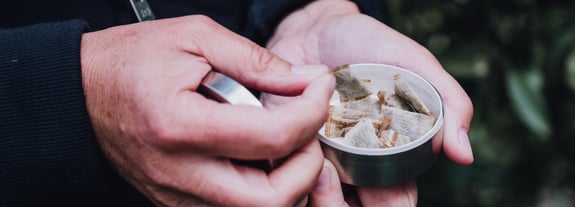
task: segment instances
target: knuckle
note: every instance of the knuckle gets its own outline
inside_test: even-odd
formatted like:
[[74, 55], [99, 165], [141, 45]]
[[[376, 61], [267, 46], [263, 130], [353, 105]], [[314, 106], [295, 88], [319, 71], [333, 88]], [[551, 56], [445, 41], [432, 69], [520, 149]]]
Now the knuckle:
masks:
[[208, 33], [213, 30], [217, 28], [218, 28], [218, 23], [216, 22], [211, 18], [207, 16], [203, 15], [192, 15], [187, 22], [189, 27], [194, 31], [203, 31]]
[[173, 124], [171, 124], [171, 121], [167, 119], [163, 118], [158, 118], [153, 121], [151, 121], [149, 128], [151, 135], [159, 144], [164, 145], [175, 145], [178, 140], [179, 136], [179, 132], [178, 127], [177, 127]]
[[276, 136], [271, 138], [265, 139], [265, 149], [268, 149], [273, 156], [274, 154], [274, 157], [281, 157], [286, 156], [292, 151], [294, 143], [295, 137], [291, 134], [289, 130], [286, 130], [282, 128], [281, 128], [274, 130], [269, 130], [273, 133], [269, 133], [267, 134], [271, 134]]
[[203, 35], [208, 34], [215, 28], [216, 28], [217, 24], [214, 20], [207, 16], [203, 15], [192, 15], [180, 19], [183, 21], [178, 21], [173, 31], [181, 38], [186, 39], [194, 38], [199, 35]]
[[259, 64], [251, 67], [257, 70], [255, 71], [257, 72], [264, 72], [268, 71], [271, 67], [273, 63], [276, 58], [275, 54], [265, 48], [255, 45], [251, 48], [250, 53], [250, 57], [255, 60], [255, 64]]

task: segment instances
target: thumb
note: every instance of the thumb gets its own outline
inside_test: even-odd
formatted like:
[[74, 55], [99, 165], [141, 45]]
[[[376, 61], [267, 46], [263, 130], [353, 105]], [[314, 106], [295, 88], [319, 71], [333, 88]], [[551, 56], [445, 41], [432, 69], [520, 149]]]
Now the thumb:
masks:
[[316, 207], [328, 206], [339, 207], [349, 206], [345, 201], [340, 182], [338, 175], [335, 168], [332, 163], [328, 160], [324, 158], [324, 165], [320, 175], [314, 188], [309, 197], [311, 206]]
[[448, 158], [460, 165], [471, 165], [474, 159], [473, 154], [468, 135], [468, 131], [473, 114], [473, 106], [471, 100], [462, 87], [458, 84], [456, 80], [446, 73], [439, 77], [435, 77], [435, 85], [441, 94], [444, 101], [445, 108], [444, 126], [443, 149]]
[[299, 95], [311, 81], [328, 72], [327, 66], [314, 66], [321, 69], [309, 70], [305, 67], [294, 67], [289, 63], [270, 51], [243, 37], [225, 28], [209, 18], [202, 16], [191, 16], [189, 20], [193, 26], [185, 27], [187, 33], [180, 42], [184, 50], [203, 57], [217, 70], [233, 78], [247, 87], [281, 95]]

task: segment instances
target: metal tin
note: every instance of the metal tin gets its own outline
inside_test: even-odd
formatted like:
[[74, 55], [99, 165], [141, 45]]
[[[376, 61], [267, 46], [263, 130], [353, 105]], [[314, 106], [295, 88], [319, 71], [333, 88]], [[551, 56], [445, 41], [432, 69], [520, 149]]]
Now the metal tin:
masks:
[[224, 103], [229, 103], [233, 105], [251, 105], [255, 106], [262, 107], [262, 103], [246, 88], [242, 85], [233, 79], [221, 73], [210, 71], [203, 79], [201, 83], [199, 88], [199, 92], [205, 95], [206, 97], [211, 98]]
[[[382, 89], [388, 91], [393, 91], [393, 78], [394, 74], [400, 74], [403, 79], [407, 81], [437, 119], [436, 123], [429, 132], [407, 144], [391, 148], [381, 149], [362, 148], [346, 145], [333, 138], [325, 138], [323, 127], [319, 133], [319, 137], [325, 157], [335, 165], [342, 182], [357, 186], [385, 186], [394, 185], [414, 180], [432, 167], [440, 150], [443, 137], [443, 129], [444, 107], [440, 94], [429, 82], [413, 72], [394, 66], [382, 64], [354, 64], [350, 66], [350, 72], [361, 79], [371, 79], [370, 87], [375, 90]], [[329, 104], [339, 105], [339, 97], [336, 91]]]

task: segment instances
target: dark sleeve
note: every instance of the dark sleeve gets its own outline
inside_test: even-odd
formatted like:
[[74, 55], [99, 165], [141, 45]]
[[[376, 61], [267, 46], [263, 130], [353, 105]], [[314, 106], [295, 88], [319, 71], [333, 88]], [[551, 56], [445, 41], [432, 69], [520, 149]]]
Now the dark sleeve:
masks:
[[380, 21], [384, 22], [384, 17], [383, 12], [385, 4], [384, 5], [385, 1], [363, 0], [353, 0], [353, 1], [358, 7], [361, 13], [365, 14], [379, 20]]
[[0, 28], [0, 206], [50, 206], [96, 206], [106, 204], [109, 194], [120, 189], [134, 190], [124, 183], [117, 188], [122, 181], [107, 164], [101, 153], [94, 137], [85, 104], [80, 67], [80, 51], [81, 35], [88, 27], [84, 21], [74, 20], [65, 22], [35, 25], [22, 28], [4, 30]]

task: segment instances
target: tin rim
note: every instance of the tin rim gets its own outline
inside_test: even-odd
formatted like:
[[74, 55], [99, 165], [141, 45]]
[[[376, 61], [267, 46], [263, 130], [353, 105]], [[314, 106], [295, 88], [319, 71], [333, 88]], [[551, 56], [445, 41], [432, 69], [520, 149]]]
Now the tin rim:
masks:
[[420, 81], [434, 93], [433, 96], [440, 105], [439, 113], [436, 121], [431, 130], [415, 140], [400, 146], [388, 148], [361, 148], [336, 142], [326, 137], [320, 131], [318, 134], [321, 142], [335, 149], [349, 153], [360, 155], [374, 156], [395, 154], [405, 152], [422, 145], [434, 137], [441, 128], [443, 124], [444, 114], [444, 104], [440, 94], [432, 84], [414, 72], [392, 65], [371, 63], [362, 63], [360, 64], [349, 64], [350, 68], [357, 67], [373, 66], [377, 67], [388, 68], [394, 70], [398, 70], [411, 75]]

